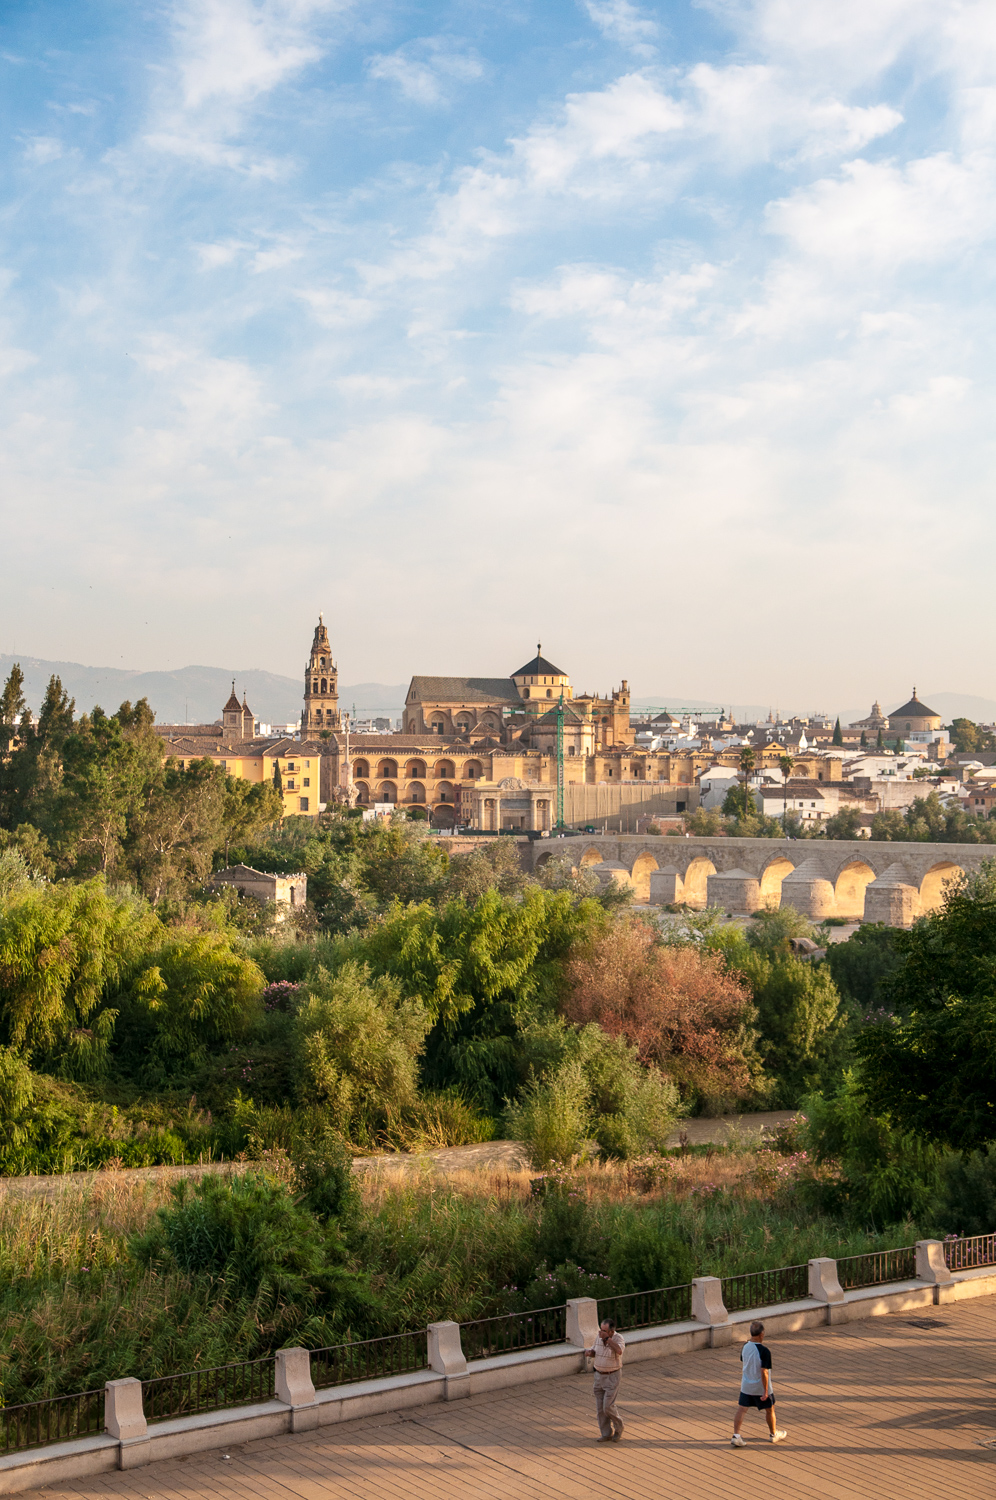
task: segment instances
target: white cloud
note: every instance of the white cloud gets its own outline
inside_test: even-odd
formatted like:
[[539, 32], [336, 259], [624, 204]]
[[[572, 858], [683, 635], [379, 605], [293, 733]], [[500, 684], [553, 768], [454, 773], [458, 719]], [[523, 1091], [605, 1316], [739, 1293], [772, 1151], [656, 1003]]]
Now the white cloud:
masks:
[[372, 78], [391, 82], [397, 85], [405, 97], [417, 103], [430, 106], [440, 104], [447, 96], [451, 84], [473, 82], [483, 76], [484, 66], [474, 54], [445, 37], [433, 37], [416, 40], [390, 54], [377, 54], [367, 60], [367, 71]]
[[319, 60], [328, 46], [326, 28], [350, 9], [353, 0], [180, 0], [173, 13], [174, 54], [171, 67], [163, 69], [157, 107], [144, 139], [149, 148], [204, 164], [266, 178], [278, 178], [288, 168], [271, 157], [233, 143], [242, 133], [253, 103]]
[[893, 270], [909, 262], [931, 263], [980, 245], [996, 232], [996, 162], [991, 156], [977, 156], [961, 162], [944, 153], [900, 165], [859, 160], [845, 164], [838, 178], [823, 179], [768, 207], [769, 225], [808, 256], [880, 271]]
[[57, 138], [49, 136], [36, 136], [27, 140], [24, 146], [23, 154], [26, 161], [33, 165], [44, 165], [59, 159], [63, 154], [63, 142]]
[[660, 30], [658, 23], [649, 17], [629, 0], [583, 0], [584, 8], [592, 22], [609, 39], [643, 57], [651, 57], [655, 52]]

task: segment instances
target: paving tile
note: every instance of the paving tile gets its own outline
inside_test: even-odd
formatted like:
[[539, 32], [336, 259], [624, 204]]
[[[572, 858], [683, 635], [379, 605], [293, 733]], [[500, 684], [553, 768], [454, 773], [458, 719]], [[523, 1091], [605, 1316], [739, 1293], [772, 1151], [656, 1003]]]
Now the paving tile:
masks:
[[620, 1444], [597, 1445], [590, 1377], [569, 1376], [541, 1384], [214, 1451], [36, 1491], [41, 1500], [498, 1500], [701, 1500], [741, 1500], [745, 1493], [762, 1492], [767, 1500], [986, 1500], [996, 1495], [996, 1449], [982, 1448], [978, 1440], [996, 1438], [996, 1300], [995, 1296], [924, 1311], [938, 1322], [929, 1329], [912, 1328], [909, 1313], [771, 1339], [779, 1419], [789, 1432], [787, 1443], [771, 1446], [759, 1415], [747, 1414], [745, 1450], [732, 1450], [728, 1443], [739, 1380], [738, 1350], [710, 1350], [631, 1365], [625, 1372], [619, 1403], [628, 1427]]

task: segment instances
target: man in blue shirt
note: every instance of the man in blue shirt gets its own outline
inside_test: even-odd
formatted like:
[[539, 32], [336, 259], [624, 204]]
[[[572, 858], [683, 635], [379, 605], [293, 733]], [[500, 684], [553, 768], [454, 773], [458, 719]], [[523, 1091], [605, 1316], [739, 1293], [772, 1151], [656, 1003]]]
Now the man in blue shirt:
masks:
[[743, 1368], [740, 1394], [735, 1416], [731, 1446], [738, 1447], [746, 1446], [741, 1430], [746, 1410], [752, 1407], [764, 1411], [769, 1431], [769, 1442], [776, 1443], [784, 1439], [787, 1432], [777, 1428], [775, 1418], [771, 1352], [763, 1343], [764, 1322], [755, 1321], [750, 1324], [750, 1340], [740, 1349]]

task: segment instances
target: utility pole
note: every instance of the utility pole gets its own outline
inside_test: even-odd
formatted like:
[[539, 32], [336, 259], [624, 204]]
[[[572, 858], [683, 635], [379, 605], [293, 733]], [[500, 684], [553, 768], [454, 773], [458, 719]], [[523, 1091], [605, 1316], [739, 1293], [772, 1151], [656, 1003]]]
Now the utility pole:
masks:
[[563, 829], [564, 825], [564, 754], [563, 743], [564, 721], [564, 705], [563, 692], [561, 691], [558, 704], [556, 721], [557, 727], [557, 810], [556, 825], [557, 829]]

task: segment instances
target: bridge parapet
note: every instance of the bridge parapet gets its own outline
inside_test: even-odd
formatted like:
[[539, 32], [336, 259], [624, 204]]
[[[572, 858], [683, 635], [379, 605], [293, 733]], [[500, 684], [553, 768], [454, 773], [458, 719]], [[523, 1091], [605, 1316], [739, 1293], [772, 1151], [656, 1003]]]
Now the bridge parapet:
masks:
[[852, 841], [583, 834], [566, 838], [550, 837], [532, 842], [522, 854], [527, 867], [534, 868], [553, 857], [569, 856], [577, 868], [609, 864], [616, 867], [616, 878], [628, 878], [638, 900], [655, 905], [685, 904], [699, 908], [714, 903], [736, 913], [788, 904], [816, 921], [832, 916], [904, 926], [941, 903], [946, 882], [978, 867], [993, 852], [985, 845]]

